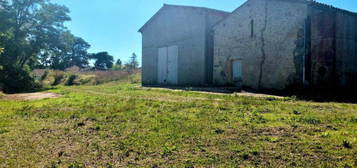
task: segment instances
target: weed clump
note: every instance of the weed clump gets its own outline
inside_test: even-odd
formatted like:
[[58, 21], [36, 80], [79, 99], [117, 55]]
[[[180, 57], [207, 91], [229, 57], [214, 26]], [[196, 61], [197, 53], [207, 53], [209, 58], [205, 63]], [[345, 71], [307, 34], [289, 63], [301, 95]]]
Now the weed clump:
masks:
[[85, 166], [83, 164], [75, 162], [75, 163], [70, 164], [68, 168], [84, 168]]
[[301, 115], [302, 113], [296, 110], [295, 110], [292, 112], [296, 115]]
[[307, 116], [305, 117], [295, 118], [294, 120], [298, 122], [306, 123], [309, 124], [316, 125], [321, 124], [322, 121], [318, 118], [313, 116]]
[[250, 157], [249, 153], [244, 152], [239, 156], [244, 160], [248, 160]]
[[223, 134], [225, 131], [221, 129], [216, 129], [215, 132], [217, 134]]
[[0, 129], [0, 135], [3, 134], [10, 132], [11, 131], [9, 131], [5, 129]]
[[352, 147], [352, 143], [351, 142], [347, 140], [343, 140], [343, 146], [346, 148], [351, 149]]

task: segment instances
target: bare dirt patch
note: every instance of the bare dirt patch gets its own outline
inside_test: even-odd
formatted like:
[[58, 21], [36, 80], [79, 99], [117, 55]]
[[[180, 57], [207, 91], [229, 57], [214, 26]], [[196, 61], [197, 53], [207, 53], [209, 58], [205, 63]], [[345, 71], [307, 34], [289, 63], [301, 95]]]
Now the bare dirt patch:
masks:
[[62, 95], [54, 93], [40, 92], [36, 92], [38, 93], [31, 93], [15, 94], [9, 94], [2, 97], [3, 99], [12, 100], [39, 100], [49, 98], [57, 98], [62, 96]]
[[234, 93], [235, 95], [240, 96], [256, 97], [259, 98], [274, 98], [279, 99], [283, 99], [286, 97], [273, 95], [265, 94], [255, 93], [243, 91], [242, 92], [238, 92]]

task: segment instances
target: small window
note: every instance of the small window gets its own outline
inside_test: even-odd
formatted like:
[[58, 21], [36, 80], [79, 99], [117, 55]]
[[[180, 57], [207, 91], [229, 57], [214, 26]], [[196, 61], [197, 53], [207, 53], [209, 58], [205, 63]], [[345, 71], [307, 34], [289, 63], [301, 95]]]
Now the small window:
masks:
[[250, 22], [251, 26], [251, 38], [255, 37], [254, 36], [254, 20], [251, 20], [251, 24]]

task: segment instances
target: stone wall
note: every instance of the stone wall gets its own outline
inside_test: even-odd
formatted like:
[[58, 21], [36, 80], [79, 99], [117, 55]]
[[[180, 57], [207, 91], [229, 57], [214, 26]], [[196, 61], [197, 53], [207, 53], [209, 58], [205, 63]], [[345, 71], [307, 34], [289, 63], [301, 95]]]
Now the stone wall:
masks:
[[213, 80], [216, 85], [228, 85], [232, 84], [232, 60], [241, 59], [243, 66], [243, 86], [259, 89], [283, 89], [291, 85], [302, 85], [303, 71], [303, 57], [305, 53], [304, 38], [305, 21], [307, 14], [307, 5], [302, 3], [278, 0], [249, 0], [235, 11], [234, 10], [233, 14], [218, 25], [214, 27], [214, 37], [215, 41], [214, 58], [214, 73]]

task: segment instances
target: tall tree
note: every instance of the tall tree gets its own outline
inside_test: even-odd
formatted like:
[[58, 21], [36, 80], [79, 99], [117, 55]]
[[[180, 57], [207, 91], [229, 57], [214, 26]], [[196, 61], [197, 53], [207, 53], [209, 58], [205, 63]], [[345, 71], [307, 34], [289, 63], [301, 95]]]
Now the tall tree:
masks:
[[102, 70], [107, 70], [111, 68], [112, 68], [114, 60], [113, 56], [110, 55], [106, 52], [100, 52], [92, 55], [92, 59], [95, 59], [96, 60], [94, 65], [95, 67], [95, 69]]
[[115, 64], [112, 68], [114, 70], [122, 70], [122, 61], [119, 59], [118, 59]]
[[70, 17], [68, 15], [69, 10], [66, 7], [54, 4], [49, 3], [45, 0], [8, 0], [9, 2], [5, 8], [9, 11], [10, 15], [9, 20], [10, 18], [11, 32], [12, 37], [7, 43], [6, 49], [4, 55], [8, 58], [6, 62], [13, 65], [15, 64], [20, 67], [24, 66], [40, 52], [40, 50], [46, 48], [46, 45], [50, 45], [56, 37], [58, 37], [65, 28], [63, 23], [70, 20]]
[[3, 83], [5, 90], [18, 91], [34, 87], [34, 81], [29, 72], [37, 63], [38, 56], [57, 42], [53, 39], [57, 39], [66, 28], [63, 23], [70, 20], [68, 8], [57, 4], [53, 4], [46, 0], [0, 0], [0, 30], [1, 34], [0, 38], [1, 48], [4, 48], [0, 58], [1, 73], [0, 80]]
[[137, 56], [134, 52], [130, 58], [128, 65], [130, 69], [137, 69], [139, 65], [138, 61], [137, 60]]
[[89, 64], [88, 59], [89, 61], [90, 56], [87, 51], [90, 47], [90, 46], [86, 41], [81, 38], [75, 36], [74, 43], [72, 46], [70, 64], [70, 66], [77, 66], [81, 68], [84, 68], [88, 66]]
[[121, 59], [119, 59], [116, 61], [116, 65], [121, 66], [122, 66], [122, 62]]
[[89, 63], [90, 56], [87, 51], [91, 47], [86, 41], [79, 37], [74, 36], [71, 32], [65, 31], [58, 35], [53, 37], [51, 43], [47, 43], [47, 47], [43, 49], [39, 56], [39, 67], [46, 68], [58, 69], [62, 70], [72, 66], [77, 66], [81, 68], [88, 67]]

